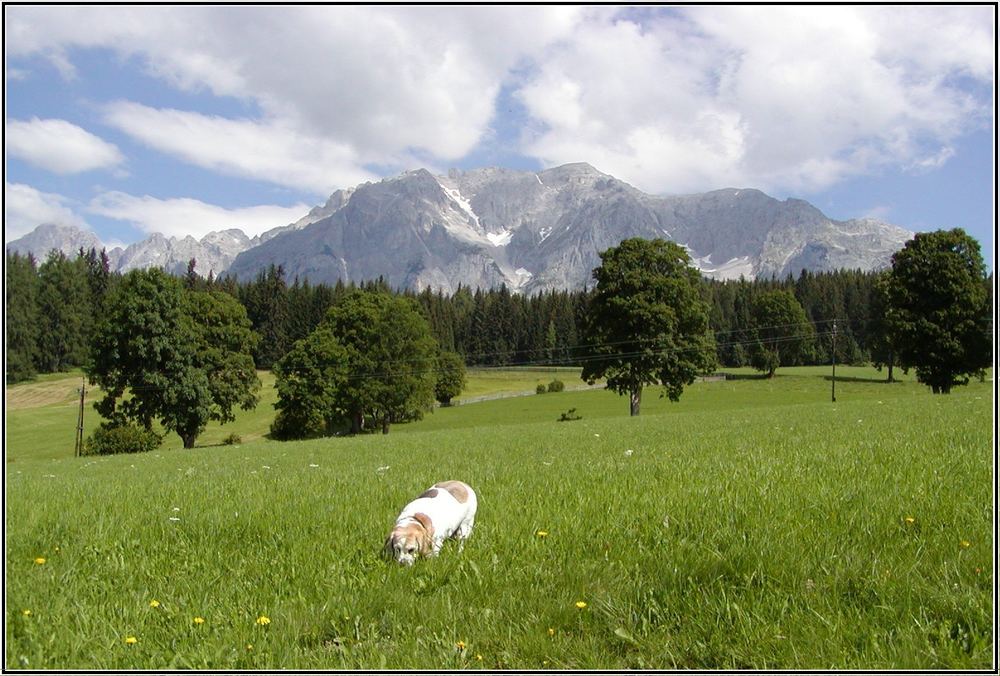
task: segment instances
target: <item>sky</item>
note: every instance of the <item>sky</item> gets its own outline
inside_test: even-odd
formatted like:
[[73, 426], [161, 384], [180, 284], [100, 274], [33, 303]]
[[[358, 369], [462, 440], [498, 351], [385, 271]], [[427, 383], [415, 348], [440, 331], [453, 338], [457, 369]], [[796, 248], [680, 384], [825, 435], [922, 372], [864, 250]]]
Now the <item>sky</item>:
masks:
[[960, 226], [979, 240], [989, 269], [994, 268], [996, 195], [995, 122], [996, 6], [470, 6], [8, 6], [4, 7], [5, 98], [4, 241], [19, 238], [41, 223], [69, 224], [91, 230], [108, 246], [127, 245], [156, 232], [183, 238], [237, 226], [252, 235], [293, 222], [336, 190], [422, 167], [437, 173], [488, 166], [533, 170], [584, 161], [651, 194], [684, 194], [724, 188], [757, 188], [775, 197], [807, 199], [831, 218], [875, 217], [915, 232]]

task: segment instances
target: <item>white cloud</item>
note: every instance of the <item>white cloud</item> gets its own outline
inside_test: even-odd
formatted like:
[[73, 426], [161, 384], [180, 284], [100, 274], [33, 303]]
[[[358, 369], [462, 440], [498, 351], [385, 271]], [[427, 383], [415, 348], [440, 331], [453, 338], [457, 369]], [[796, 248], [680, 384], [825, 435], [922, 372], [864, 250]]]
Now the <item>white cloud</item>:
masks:
[[511, 87], [529, 115], [519, 150], [550, 164], [582, 160], [653, 192], [683, 192], [732, 185], [784, 191], [812, 191], [889, 166], [918, 171], [944, 163], [958, 135], [991, 120], [995, 48], [993, 8], [980, 6], [708, 6], [661, 8], [564, 7], [206, 6], [173, 7], [21, 6], [6, 8], [7, 59], [39, 54], [73, 78], [75, 48], [107, 48], [140, 64], [150, 73], [178, 89], [238, 99], [259, 113], [251, 119], [225, 119], [197, 111], [163, 110], [125, 102], [109, 107], [109, 120], [145, 144], [211, 170], [324, 193], [366, 179], [369, 165], [389, 171], [457, 161], [495, 138], [497, 93]]
[[106, 107], [107, 122], [155, 149], [178, 157], [190, 163], [226, 174], [271, 182], [276, 184], [328, 194], [338, 187], [348, 187], [376, 177], [359, 167], [360, 160], [350, 147], [321, 137], [306, 135], [280, 122], [263, 123], [250, 120], [236, 120], [186, 111], [152, 108], [131, 102], [119, 102]]
[[297, 204], [289, 207], [266, 205], [229, 209], [187, 198], [161, 199], [149, 196], [139, 197], [120, 192], [113, 191], [102, 194], [93, 199], [86, 208], [87, 212], [130, 223], [147, 233], [156, 233], [180, 238], [190, 235], [198, 239], [213, 231], [237, 228], [242, 230], [251, 237], [272, 228], [292, 223], [306, 214], [311, 207], [304, 204]]
[[[552, 41], [570, 32], [582, 10], [570, 7], [516, 8], [492, 7], [474, 8], [312, 6], [286, 7], [187, 6], [183, 7], [60, 7], [10, 7], [5, 34], [8, 56], [40, 54], [59, 65], [77, 47], [104, 47], [137, 59], [152, 74], [181, 89], [232, 97], [255, 104], [262, 116], [251, 122], [275, 142], [320, 140], [341, 165], [332, 169], [359, 176], [367, 164], [411, 169], [414, 156], [453, 161], [473, 150], [489, 131], [498, 92], [511, 69]], [[196, 152], [184, 141], [146, 130], [146, 141], [192, 160], [254, 176], [260, 171], [213, 158], [214, 151]], [[213, 120], [228, 135], [237, 136], [236, 126], [249, 131], [251, 120], [232, 120], [232, 125]], [[306, 187], [315, 188], [317, 181], [296, 171]]]
[[124, 157], [116, 146], [67, 121], [58, 119], [41, 119], [34, 117], [28, 121], [8, 120], [5, 125], [5, 145], [7, 152], [36, 166], [58, 174], [73, 174], [91, 170], [113, 168], [124, 162]]
[[5, 242], [20, 238], [41, 224], [51, 224], [77, 227], [83, 229], [88, 229], [86, 222], [74, 210], [71, 201], [60, 195], [42, 192], [30, 186], [17, 183], [4, 183], [4, 232]]
[[[950, 157], [950, 141], [989, 115], [990, 101], [975, 98], [956, 78], [970, 78], [988, 86], [993, 76], [992, 58], [995, 44], [990, 8], [856, 7], [726, 7], [693, 7], [664, 14], [654, 20], [587, 21], [567, 40], [555, 45], [516, 94], [531, 114], [544, 123], [541, 131], [525, 139], [525, 150], [551, 164], [584, 160], [653, 192], [685, 192], [731, 185], [790, 190], [814, 190], [889, 165], [910, 169], [938, 166]], [[942, 35], [963, 42], [957, 46]]]

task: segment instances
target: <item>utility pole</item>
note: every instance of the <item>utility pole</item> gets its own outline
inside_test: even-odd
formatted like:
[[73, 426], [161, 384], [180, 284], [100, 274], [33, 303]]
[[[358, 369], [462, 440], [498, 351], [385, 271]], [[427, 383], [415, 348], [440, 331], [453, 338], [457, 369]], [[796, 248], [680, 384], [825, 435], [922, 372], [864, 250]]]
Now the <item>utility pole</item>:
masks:
[[81, 382], [81, 386], [78, 390], [80, 396], [78, 416], [78, 421], [76, 431], [75, 456], [81, 456], [83, 449], [84, 417], [85, 385], [85, 379]]
[[837, 325], [835, 319], [832, 326], [832, 367], [831, 390], [831, 400], [834, 404], [836, 401], [835, 391], [836, 375], [836, 347]]

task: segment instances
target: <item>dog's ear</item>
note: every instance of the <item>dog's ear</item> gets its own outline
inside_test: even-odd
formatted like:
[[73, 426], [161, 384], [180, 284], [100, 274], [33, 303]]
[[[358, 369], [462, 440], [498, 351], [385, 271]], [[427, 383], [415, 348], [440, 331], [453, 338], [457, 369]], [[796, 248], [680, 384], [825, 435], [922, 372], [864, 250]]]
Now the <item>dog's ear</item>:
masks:
[[434, 530], [433, 523], [428, 516], [422, 513], [416, 513], [413, 518], [423, 527], [423, 533], [419, 540], [419, 544], [420, 554], [425, 557], [429, 556], [432, 552], [433, 546]]

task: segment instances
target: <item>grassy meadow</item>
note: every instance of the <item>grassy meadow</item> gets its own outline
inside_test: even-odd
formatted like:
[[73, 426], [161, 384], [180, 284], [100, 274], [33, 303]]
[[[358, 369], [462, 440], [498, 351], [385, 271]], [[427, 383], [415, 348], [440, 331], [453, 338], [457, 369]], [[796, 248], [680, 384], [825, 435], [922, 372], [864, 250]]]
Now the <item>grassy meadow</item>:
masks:
[[[993, 667], [993, 382], [975, 383], [938, 397], [909, 379], [888, 385], [871, 369], [838, 367], [837, 403], [831, 403], [828, 369], [781, 369], [773, 380], [746, 379], [694, 384], [673, 404], [646, 390], [641, 417], [629, 419], [627, 399], [599, 390], [553, 393], [439, 408], [418, 423], [394, 426], [390, 434], [279, 443], [265, 438], [275, 399], [266, 373], [261, 405], [228, 426], [210, 428], [190, 451], [173, 435], [153, 454], [72, 458], [77, 377], [49, 378], [6, 391], [6, 668], [67, 669], [987, 669]], [[401, 569], [378, 558], [382, 542], [401, 506], [437, 480], [460, 477], [475, 487], [481, 502], [475, 530], [461, 556], [448, 544], [439, 558]], [[465, 397], [532, 389], [552, 373], [473, 373]], [[232, 431], [243, 437], [240, 445], [220, 445]], [[583, 420], [555, 421], [572, 407]], [[568, 372], [559, 376], [568, 386], [583, 385]], [[97, 417], [88, 404], [89, 430]]]

